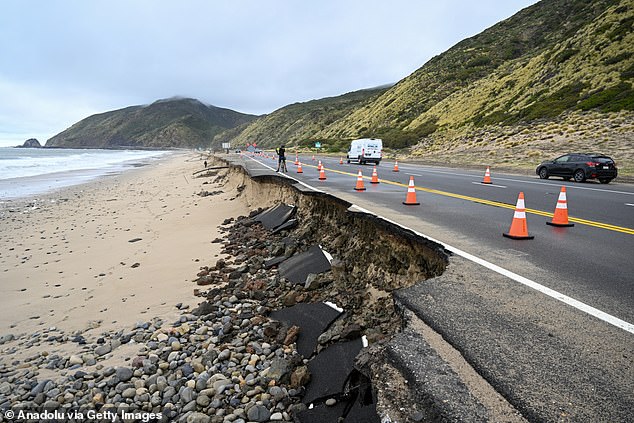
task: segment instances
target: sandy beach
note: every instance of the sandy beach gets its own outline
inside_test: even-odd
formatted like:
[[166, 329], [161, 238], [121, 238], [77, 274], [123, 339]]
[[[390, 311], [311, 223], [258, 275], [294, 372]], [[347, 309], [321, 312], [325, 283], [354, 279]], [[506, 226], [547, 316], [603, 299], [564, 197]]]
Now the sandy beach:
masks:
[[[195, 178], [192, 173], [203, 168], [201, 154], [179, 152], [152, 164], [91, 183], [77, 186], [34, 199], [4, 203], [0, 212], [0, 294], [3, 298], [0, 313], [0, 335], [30, 334], [45, 328], [54, 327], [67, 333], [77, 331], [101, 332], [127, 328], [136, 322], [158, 317], [168, 320], [179, 315], [176, 304], [182, 303], [184, 307], [197, 304], [192, 281], [203, 264], [219, 256], [220, 244], [210, 242], [219, 236], [218, 227], [225, 219], [247, 213], [247, 209], [240, 199], [233, 200], [232, 187], [223, 187], [213, 183], [214, 177]], [[198, 195], [203, 190], [224, 192], [205, 197]]]

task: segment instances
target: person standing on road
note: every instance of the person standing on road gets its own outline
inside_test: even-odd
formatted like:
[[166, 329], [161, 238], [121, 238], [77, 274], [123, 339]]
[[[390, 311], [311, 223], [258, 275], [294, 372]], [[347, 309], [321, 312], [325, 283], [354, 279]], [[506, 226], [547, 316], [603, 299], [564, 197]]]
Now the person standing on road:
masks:
[[288, 172], [287, 170], [285, 154], [285, 149], [284, 145], [281, 145], [280, 148], [275, 150], [278, 155], [279, 159], [278, 160], [278, 166], [276, 172], [280, 172], [281, 167], [282, 168], [284, 172]]

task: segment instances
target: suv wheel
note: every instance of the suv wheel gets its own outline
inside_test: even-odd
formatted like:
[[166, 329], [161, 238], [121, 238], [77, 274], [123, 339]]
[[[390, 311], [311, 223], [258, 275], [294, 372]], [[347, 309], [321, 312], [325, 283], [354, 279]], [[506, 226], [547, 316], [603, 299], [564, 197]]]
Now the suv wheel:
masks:
[[539, 171], [539, 175], [540, 179], [547, 179], [549, 178], [548, 171], [545, 167], [541, 167]]
[[579, 182], [580, 183], [585, 181], [586, 180], [586, 176], [584, 171], [581, 169], [577, 169], [574, 174], [574, 178], [575, 182]]

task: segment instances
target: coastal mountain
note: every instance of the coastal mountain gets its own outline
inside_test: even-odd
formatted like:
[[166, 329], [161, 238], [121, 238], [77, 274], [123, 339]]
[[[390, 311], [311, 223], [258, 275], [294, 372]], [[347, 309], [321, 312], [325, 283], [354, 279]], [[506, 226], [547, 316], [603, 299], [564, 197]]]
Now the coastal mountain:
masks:
[[197, 100], [188, 98], [171, 98], [157, 101], [149, 105], [130, 107], [90, 116], [48, 140], [45, 147], [115, 148], [120, 147], [148, 147], [155, 148], [178, 147], [208, 147], [214, 136], [224, 131], [254, 120], [256, 116], [240, 113], [232, 110], [206, 105]]
[[[288, 106], [246, 125], [236, 137], [239, 141], [253, 140], [266, 147], [281, 142], [292, 145], [309, 145], [310, 140], [320, 140], [325, 146], [341, 144], [342, 140], [371, 136], [383, 138], [385, 146], [429, 158], [452, 162], [493, 162], [511, 165], [527, 158], [531, 163], [572, 146], [576, 149], [609, 152], [630, 161], [633, 157], [634, 66], [634, 6], [631, 0], [542, 0], [475, 36], [464, 40], [434, 58], [390, 88], [333, 113], [328, 110], [328, 99]], [[296, 110], [306, 110], [298, 117]]]
[[[288, 105], [258, 119], [258, 120], [221, 134], [214, 139], [214, 145], [219, 146], [221, 142], [230, 142], [235, 146], [245, 145], [254, 141], [263, 146], [276, 146], [280, 143], [309, 146], [319, 139], [318, 135], [335, 122], [366, 106], [388, 90], [389, 86], [383, 86], [351, 92], [339, 96]], [[341, 147], [343, 140], [336, 144]]]

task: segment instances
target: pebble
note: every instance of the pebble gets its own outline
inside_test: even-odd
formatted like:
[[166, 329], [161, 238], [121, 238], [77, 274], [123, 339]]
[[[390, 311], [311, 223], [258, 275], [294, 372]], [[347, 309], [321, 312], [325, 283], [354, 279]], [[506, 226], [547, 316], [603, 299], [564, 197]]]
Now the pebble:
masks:
[[[208, 278], [205, 286], [196, 286], [203, 301], [190, 311], [181, 305], [176, 308], [180, 314], [176, 321], [153, 319], [139, 322], [130, 328], [111, 332], [98, 332], [102, 322], [95, 321], [90, 324], [93, 330], [64, 333], [59, 329], [47, 328], [31, 334], [15, 336], [11, 334], [0, 336], [4, 355], [0, 362], [0, 409], [5, 409], [5, 404], [27, 404], [32, 411], [65, 407], [83, 409], [113, 410], [126, 406], [129, 410], [162, 412], [166, 421], [201, 423], [292, 421], [296, 413], [306, 408], [300, 401], [305, 389], [301, 382], [292, 387], [289, 382], [293, 373], [299, 381], [297, 369], [306, 366], [291, 339], [285, 347], [282, 339], [265, 335], [270, 311], [283, 306], [282, 301], [292, 291], [295, 302], [309, 301], [324, 288], [325, 283], [310, 292], [279, 278], [276, 270], [264, 270], [264, 263], [275, 249], [278, 255], [285, 255], [285, 244], [258, 225], [242, 225], [239, 218], [229, 230], [228, 243], [223, 243], [223, 254], [233, 258], [218, 259], [215, 265], [201, 268], [200, 277]], [[125, 364], [103, 366], [108, 354], [123, 344], [129, 344], [130, 356]], [[73, 354], [57, 355], [51, 346], [63, 342], [74, 348]], [[47, 379], [39, 380], [37, 374], [43, 368], [56, 373], [55, 382]], [[51, 354], [35, 354], [28, 352], [30, 347], [45, 345]], [[300, 241], [293, 241], [292, 249], [304, 247]], [[336, 402], [332, 397], [325, 404], [333, 406]]]

